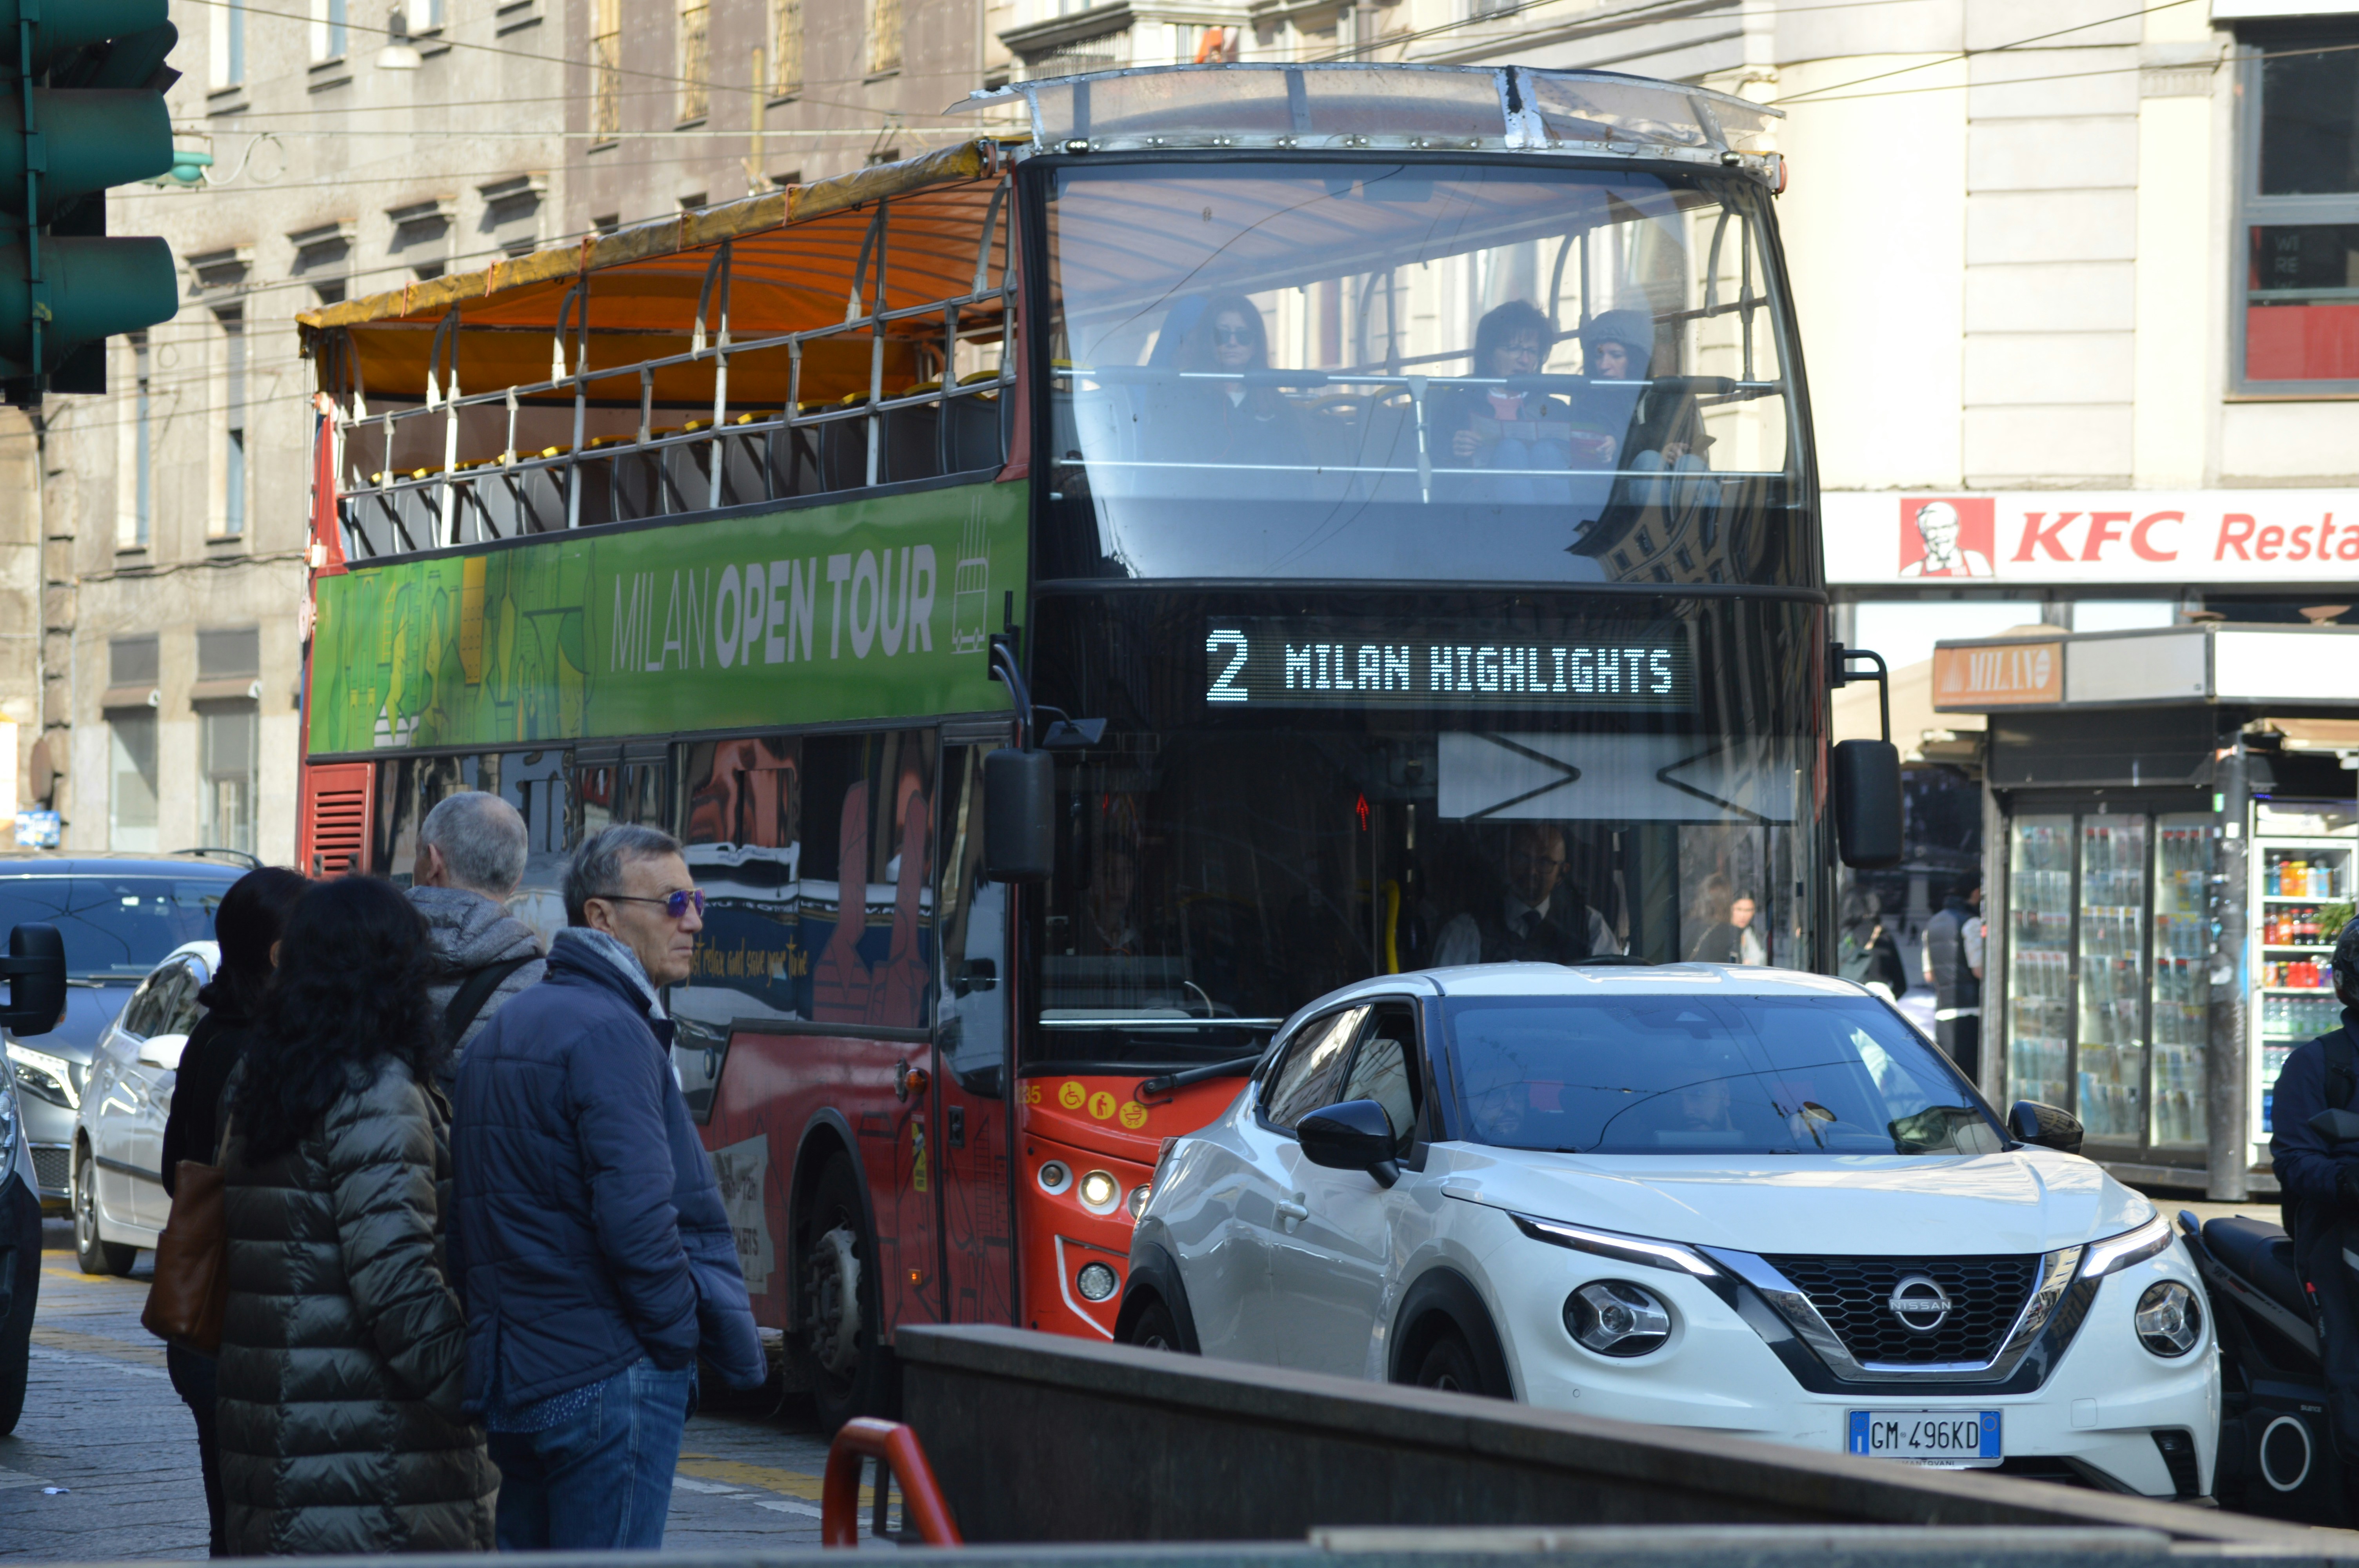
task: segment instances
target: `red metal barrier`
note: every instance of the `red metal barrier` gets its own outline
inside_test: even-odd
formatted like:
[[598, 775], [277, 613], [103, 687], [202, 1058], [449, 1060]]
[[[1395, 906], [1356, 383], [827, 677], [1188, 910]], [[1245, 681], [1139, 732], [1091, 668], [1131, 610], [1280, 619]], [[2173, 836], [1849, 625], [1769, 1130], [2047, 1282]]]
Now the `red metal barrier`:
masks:
[[859, 1487], [864, 1460], [873, 1457], [882, 1461], [876, 1493], [878, 1515], [882, 1519], [887, 1474], [900, 1485], [906, 1519], [915, 1523], [926, 1545], [962, 1547], [963, 1541], [939, 1488], [916, 1433], [905, 1424], [863, 1417], [849, 1421], [838, 1431], [829, 1452], [822, 1487], [822, 1546], [854, 1547], [858, 1546]]

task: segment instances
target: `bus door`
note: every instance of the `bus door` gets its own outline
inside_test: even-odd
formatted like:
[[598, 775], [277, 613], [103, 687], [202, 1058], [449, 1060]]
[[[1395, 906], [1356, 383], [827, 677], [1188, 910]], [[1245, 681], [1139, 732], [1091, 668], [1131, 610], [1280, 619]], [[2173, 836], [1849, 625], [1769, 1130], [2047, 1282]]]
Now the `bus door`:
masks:
[[1008, 1101], [1010, 1020], [1008, 889], [983, 876], [983, 757], [1006, 736], [944, 745], [936, 831], [940, 849], [935, 925], [938, 971], [934, 1031], [942, 1314], [956, 1323], [1013, 1323], [1015, 1318]]
[[811, 1020], [847, 1025], [842, 1035], [824, 1041], [840, 1108], [854, 1130], [875, 1227], [880, 1312], [887, 1333], [903, 1322], [937, 1322], [940, 1314], [937, 1207], [939, 1135], [933, 1122], [931, 1007], [933, 951], [931, 865], [938, 744], [934, 731], [911, 730], [853, 737], [814, 738], [805, 743], [807, 813], [828, 812], [829, 823], [807, 823], [807, 849], [819, 849], [825, 827], [835, 828], [835, 918], [811, 959]]

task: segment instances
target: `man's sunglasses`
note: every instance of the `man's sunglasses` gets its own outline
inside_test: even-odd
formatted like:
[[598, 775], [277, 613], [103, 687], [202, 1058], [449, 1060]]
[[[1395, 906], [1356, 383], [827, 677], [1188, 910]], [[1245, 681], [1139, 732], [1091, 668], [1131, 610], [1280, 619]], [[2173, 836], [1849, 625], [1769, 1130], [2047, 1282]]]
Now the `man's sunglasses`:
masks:
[[674, 892], [660, 898], [637, 895], [596, 895], [609, 902], [638, 902], [661, 904], [670, 918], [680, 919], [692, 908], [701, 917], [705, 908], [705, 896], [700, 888]]

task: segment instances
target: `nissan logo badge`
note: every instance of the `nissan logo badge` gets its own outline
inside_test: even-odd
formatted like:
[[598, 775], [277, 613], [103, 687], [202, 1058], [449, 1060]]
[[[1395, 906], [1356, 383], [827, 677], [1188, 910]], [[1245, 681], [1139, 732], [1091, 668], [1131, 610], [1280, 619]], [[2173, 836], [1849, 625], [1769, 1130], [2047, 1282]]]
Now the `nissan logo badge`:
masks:
[[1950, 1314], [1951, 1303], [1937, 1281], [1923, 1274], [1911, 1274], [1901, 1279], [1893, 1290], [1887, 1303], [1893, 1314], [1904, 1326], [1916, 1333], [1931, 1333], [1944, 1322]]

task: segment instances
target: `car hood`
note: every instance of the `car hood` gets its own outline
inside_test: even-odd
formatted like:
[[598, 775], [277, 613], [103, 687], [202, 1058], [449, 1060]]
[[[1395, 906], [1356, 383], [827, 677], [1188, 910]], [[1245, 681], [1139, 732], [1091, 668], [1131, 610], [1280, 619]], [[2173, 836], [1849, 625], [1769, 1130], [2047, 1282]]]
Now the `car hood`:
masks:
[[104, 984], [97, 988], [78, 984], [68, 987], [66, 1010], [57, 1027], [48, 1034], [23, 1037], [26, 1046], [82, 1065], [91, 1062], [99, 1040], [120, 1015], [136, 987], [135, 979], [120, 984]]
[[1653, 1157], [1588, 1157], [1447, 1144], [1435, 1149], [1427, 1173], [1450, 1195], [1525, 1214], [1661, 1239], [1771, 1254], [1932, 1255], [2042, 1252], [2120, 1233], [2150, 1218], [2154, 1206], [2084, 1159], [2035, 1148], [1973, 1156], [1767, 1156], [1699, 1163]]

